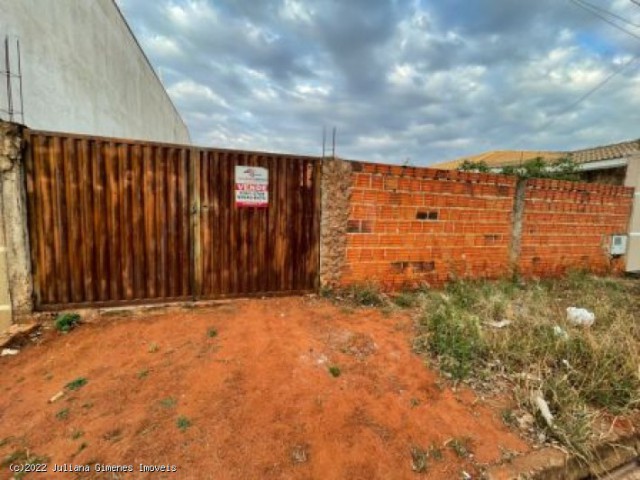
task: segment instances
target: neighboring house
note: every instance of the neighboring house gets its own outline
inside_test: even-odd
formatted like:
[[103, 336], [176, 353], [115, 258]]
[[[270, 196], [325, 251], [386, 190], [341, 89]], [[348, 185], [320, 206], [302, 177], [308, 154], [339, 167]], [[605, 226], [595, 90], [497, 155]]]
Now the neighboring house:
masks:
[[456, 169], [466, 160], [475, 162], [483, 161], [492, 169], [498, 171], [501, 167], [518, 165], [535, 158], [541, 158], [551, 161], [561, 158], [571, 158], [578, 164], [583, 180], [590, 182], [618, 185], [624, 185], [636, 188], [633, 211], [628, 233], [627, 266], [627, 272], [640, 272], [640, 139], [579, 150], [562, 152], [552, 151], [494, 151], [433, 165], [432, 167], [442, 169]]
[[[8, 35], [9, 53], [14, 120], [34, 129], [57, 131], [175, 143], [191, 143], [187, 128], [116, 4], [113, 0], [0, 0], [0, 71], [6, 71], [5, 39]], [[7, 77], [0, 76], [0, 119], [9, 120]], [[17, 40], [20, 48], [20, 65], [17, 54]], [[24, 118], [19, 114], [23, 104]], [[20, 66], [22, 81], [17, 76]]]

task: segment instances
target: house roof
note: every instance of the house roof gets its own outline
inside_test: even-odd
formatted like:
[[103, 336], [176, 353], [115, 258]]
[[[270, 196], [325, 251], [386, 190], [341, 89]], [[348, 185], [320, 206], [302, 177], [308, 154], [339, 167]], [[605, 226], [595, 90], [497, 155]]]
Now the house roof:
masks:
[[623, 158], [629, 155], [640, 154], [640, 139], [573, 151], [517, 151], [513, 150], [505, 151], [491, 151], [476, 155], [463, 157], [454, 160], [431, 165], [435, 168], [452, 170], [457, 168], [466, 160], [476, 162], [483, 161], [490, 167], [501, 167], [514, 165], [518, 165], [527, 161], [538, 157], [547, 160], [554, 160], [565, 157], [569, 157], [578, 163], [587, 163], [612, 159]]

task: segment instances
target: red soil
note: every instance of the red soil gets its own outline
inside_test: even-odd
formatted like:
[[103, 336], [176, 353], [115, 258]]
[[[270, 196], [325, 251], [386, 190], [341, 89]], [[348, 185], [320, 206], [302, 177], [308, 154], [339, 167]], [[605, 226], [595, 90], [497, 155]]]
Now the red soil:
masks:
[[[26, 348], [18, 356], [0, 358], [3, 394], [0, 398], [0, 457], [27, 447], [32, 454], [49, 457], [49, 472], [54, 464], [132, 464], [176, 465], [178, 473], [107, 475], [49, 474], [46, 478], [312, 479], [411, 479], [421, 476], [412, 471], [411, 447], [437, 445], [442, 449], [443, 460], [429, 459], [427, 479], [458, 479], [462, 470], [477, 474], [478, 465], [499, 462], [503, 449], [522, 452], [529, 447], [501, 423], [499, 410], [480, 400], [469, 390], [453, 392], [411, 350], [412, 321], [404, 315], [385, 316], [377, 310], [360, 309], [349, 312], [318, 298], [285, 298], [236, 301], [219, 307], [122, 318], [102, 318], [99, 323], [84, 325], [67, 335], [49, 332], [42, 343]], [[459, 458], [446, 443], [454, 438], [468, 438], [474, 458]], [[76, 377], [85, 377], [89, 383], [52, 404], [47, 401]], [[192, 425], [182, 432], [175, 423], [180, 415], [188, 418]], [[327, 371], [332, 364], [340, 367], [341, 375], [335, 379]], [[67, 419], [56, 419], [56, 413], [69, 408]], [[174, 406], [160, 403], [169, 396], [177, 400]], [[215, 339], [207, 335], [209, 327], [218, 330]], [[2, 478], [11, 478], [5, 466], [0, 471]], [[84, 433], [74, 440], [73, 431]]]

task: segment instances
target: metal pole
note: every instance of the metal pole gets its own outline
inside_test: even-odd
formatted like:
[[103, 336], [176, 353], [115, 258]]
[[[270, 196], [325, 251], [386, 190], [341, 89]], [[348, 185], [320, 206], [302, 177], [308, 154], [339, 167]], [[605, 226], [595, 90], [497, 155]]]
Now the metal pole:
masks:
[[9, 53], [9, 40], [8, 35], [5, 38], [5, 61], [7, 81], [7, 101], [8, 105], [9, 121], [13, 123], [13, 107], [12, 96], [11, 87], [12, 89], [11, 80], [10, 62]]
[[19, 39], [16, 40], [18, 67], [18, 73], [19, 83], [20, 93], [19, 91], [20, 99], [20, 106], [21, 122], [24, 126], [25, 122], [24, 110], [23, 95], [23, 83], [22, 78], [21, 61], [21, 57], [20, 44]]
[[332, 155], [335, 160], [336, 137], [336, 128], [334, 125], [333, 130], [333, 140]]

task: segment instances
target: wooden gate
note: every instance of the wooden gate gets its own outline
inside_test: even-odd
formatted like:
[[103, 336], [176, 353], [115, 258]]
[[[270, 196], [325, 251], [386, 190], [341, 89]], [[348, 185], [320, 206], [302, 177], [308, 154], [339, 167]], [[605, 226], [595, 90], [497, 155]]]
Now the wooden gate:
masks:
[[[36, 308], [43, 309], [125, 304], [313, 291], [317, 288], [319, 264], [319, 159], [286, 155], [211, 149], [27, 130], [25, 158], [31, 251]], [[267, 208], [239, 207], [235, 204], [235, 166], [265, 167], [269, 175]]]

